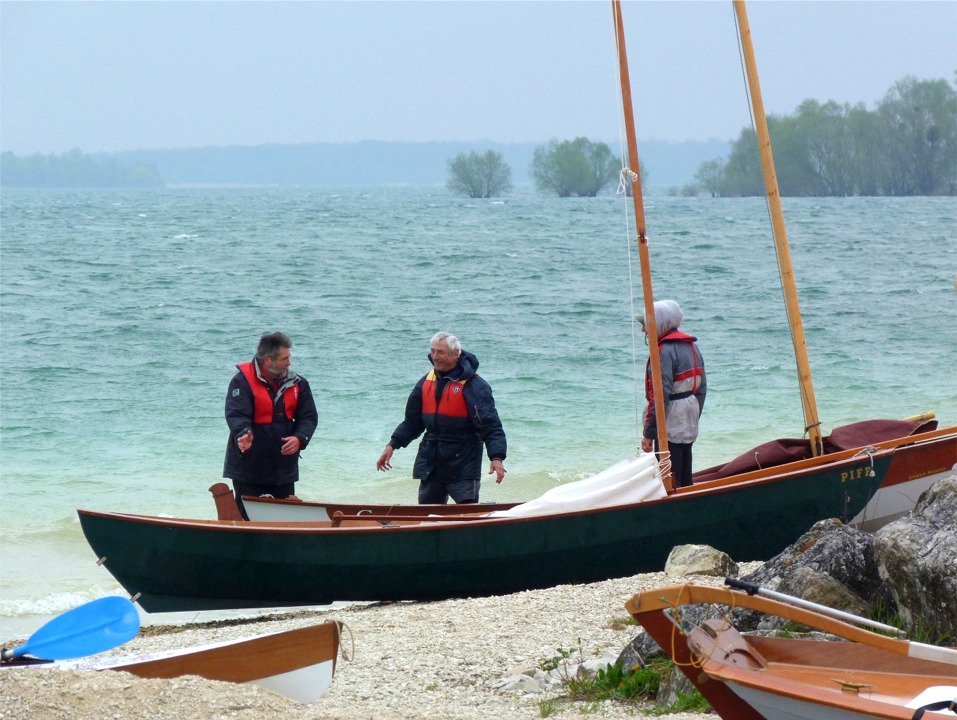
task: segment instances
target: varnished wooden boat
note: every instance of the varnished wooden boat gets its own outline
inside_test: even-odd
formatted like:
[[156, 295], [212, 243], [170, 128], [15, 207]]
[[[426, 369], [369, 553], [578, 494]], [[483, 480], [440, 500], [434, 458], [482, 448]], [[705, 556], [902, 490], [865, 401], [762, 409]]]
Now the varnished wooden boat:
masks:
[[164, 652], [127, 657], [35, 664], [29, 667], [41, 669], [82, 670], [108, 670], [128, 672], [143, 678], [172, 678], [187, 675], [234, 683], [252, 683], [302, 703], [312, 703], [329, 689], [334, 675], [339, 649], [342, 624], [333, 620], [320, 624], [248, 638]]
[[[728, 589], [691, 585], [678, 585], [642, 592], [626, 602], [626, 608], [664, 650], [724, 720], [913, 720], [924, 707], [924, 720], [957, 716], [943, 709], [950, 700], [957, 709], [957, 651], [881, 635], [815, 610], [774, 599]], [[742, 636], [726, 618], [706, 620], [693, 627], [685, 626], [681, 609], [701, 603], [733, 608], [745, 608], [780, 617], [848, 641]]]
[[849, 519], [861, 511], [885, 476], [895, 451], [894, 447], [874, 449], [863, 455], [852, 450], [707, 482], [639, 502], [577, 509], [562, 509], [524, 517], [519, 507], [493, 513], [433, 516], [386, 514], [343, 515], [324, 522], [265, 522], [183, 519], [78, 510], [82, 529], [97, 558], [146, 612], [312, 605], [341, 601], [422, 600], [493, 595], [571, 583], [589, 582], [660, 570], [673, 546], [686, 543], [711, 544], [741, 561], [771, 558], [821, 518]]

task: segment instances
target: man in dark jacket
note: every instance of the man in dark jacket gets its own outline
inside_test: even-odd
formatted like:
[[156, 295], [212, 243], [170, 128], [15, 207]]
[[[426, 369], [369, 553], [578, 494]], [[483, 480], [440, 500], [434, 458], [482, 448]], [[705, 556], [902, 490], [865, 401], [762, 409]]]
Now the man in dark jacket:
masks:
[[391, 458], [395, 449], [405, 447], [424, 432], [413, 468], [413, 477], [419, 480], [419, 504], [446, 504], [450, 495], [456, 503], [477, 503], [479, 498], [483, 442], [490, 462], [488, 474], [495, 474], [497, 483], [501, 483], [506, 473], [503, 464], [506, 454], [506, 437], [495, 406], [490, 385], [476, 373], [480, 363], [474, 354], [462, 350], [458, 337], [441, 331], [432, 338], [429, 359], [434, 369], [419, 380], [408, 398], [404, 420], [397, 426], [377, 463], [377, 470], [384, 471], [391, 470]]
[[318, 424], [318, 415], [312, 392], [306, 379], [290, 370], [292, 341], [284, 333], [276, 332], [261, 336], [254, 360], [237, 365], [238, 371], [230, 382], [225, 403], [225, 416], [230, 432], [226, 452], [223, 475], [232, 480], [237, 502], [243, 517], [247, 518], [241, 495], [270, 495], [277, 498], [286, 498], [294, 495], [299, 475], [298, 463], [301, 450], [308, 444]]

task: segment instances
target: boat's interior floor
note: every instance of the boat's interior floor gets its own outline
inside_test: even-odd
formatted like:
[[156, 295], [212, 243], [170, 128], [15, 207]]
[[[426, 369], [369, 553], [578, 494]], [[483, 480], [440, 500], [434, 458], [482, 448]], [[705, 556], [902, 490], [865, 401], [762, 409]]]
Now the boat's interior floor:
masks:
[[[898, 706], [905, 706], [930, 687], [953, 685], [957, 680], [957, 667], [944, 663], [901, 655], [858, 643], [740, 635], [735, 628], [725, 627], [718, 631], [713, 646], [705, 638], [699, 648], [706, 673], [721, 680], [747, 681], [739, 671], [743, 669], [755, 673], [755, 686], [778, 685], [782, 688], [796, 684], [849, 699], [856, 697]], [[724, 668], [735, 668], [729, 674], [723, 673]]]

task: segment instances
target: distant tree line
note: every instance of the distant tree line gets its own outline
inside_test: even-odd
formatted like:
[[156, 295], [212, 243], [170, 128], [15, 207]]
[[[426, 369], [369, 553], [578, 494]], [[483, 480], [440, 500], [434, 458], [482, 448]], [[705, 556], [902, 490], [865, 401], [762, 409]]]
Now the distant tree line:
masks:
[[[945, 80], [920, 81], [910, 76], [897, 82], [872, 112], [862, 106], [805, 100], [791, 116], [767, 118], [780, 193], [785, 196], [906, 196], [957, 195], [957, 91]], [[766, 194], [754, 129], [745, 128], [733, 145], [727, 161], [713, 160], [701, 164], [695, 176], [696, 188], [714, 196], [753, 196]]]
[[0, 184], [6, 187], [59, 188], [96, 187], [103, 188], [148, 188], [163, 187], [164, 183], [155, 168], [145, 163], [139, 163], [131, 166], [123, 164], [112, 158], [86, 154], [78, 150], [72, 150], [62, 155], [51, 155], [35, 154], [20, 158], [11, 152], [4, 152], [0, 157]]
[[[780, 193], [786, 196], [904, 196], [957, 195], [957, 91], [945, 80], [920, 81], [908, 76], [896, 83], [872, 112], [863, 106], [805, 100], [793, 115], [767, 117]], [[606, 145], [582, 137], [561, 142], [555, 140], [535, 149], [529, 170], [537, 189], [563, 196], [594, 196], [617, 181], [622, 163]], [[760, 196], [766, 193], [755, 131], [745, 127], [733, 144], [727, 161], [711, 160], [700, 164], [693, 183], [681, 189], [682, 194], [692, 195], [704, 192], [714, 196]], [[490, 151], [484, 155], [460, 156], [449, 162], [449, 189], [475, 197], [490, 197], [508, 191], [510, 170], [501, 155]], [[494, 167], [504, 182], [481, 182], [468, 179], [487, 177], [489, 167]], [[642, 179], [647, 179], [647, 170], [641, 166]]]

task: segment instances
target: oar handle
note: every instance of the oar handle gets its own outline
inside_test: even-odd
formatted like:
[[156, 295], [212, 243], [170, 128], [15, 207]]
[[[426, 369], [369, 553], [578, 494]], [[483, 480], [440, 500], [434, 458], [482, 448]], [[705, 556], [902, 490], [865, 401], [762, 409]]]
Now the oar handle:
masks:
[[4, 648], [0, 653], [0, 664], [19, 666], [38, 664], [48, 664], [52, 661], [46, 659], [20, 656], [16, 656], [13, 650]]
[[843, 621], [867, 626], [899, 637], [905, 634], [902, 629], [816, 603], [761, 587], [757, 584], [729, 577], [725, 577], [725, 584], [730, 587], [744, 591], [751, 595], [760, 595], [838, 619]]
[[750, 595], [758, 594], [761, 588], [756, 583], [752, 583], [735, 578], [729, 577], [725, 577], [725, 584], [732, 588], [742, 590], [746, 592]]

